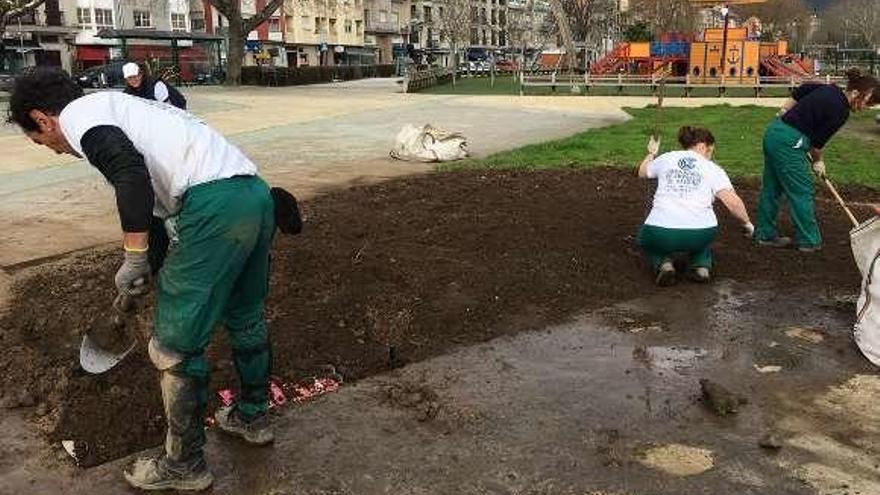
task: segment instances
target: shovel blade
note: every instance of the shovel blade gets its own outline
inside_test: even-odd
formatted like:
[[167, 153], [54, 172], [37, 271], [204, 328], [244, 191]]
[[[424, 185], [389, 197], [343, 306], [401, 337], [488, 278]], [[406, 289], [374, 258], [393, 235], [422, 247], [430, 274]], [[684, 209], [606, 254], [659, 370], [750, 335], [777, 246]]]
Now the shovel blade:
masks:
[[126, 350], [120, 354], [110, 352], [100, 347], [86, 334], [83, 338], [80, 349], [80, 366], [87, 372], [93, 374], [98, 374], [103, 373], [113, 368], [120, 362], [135, 348], [137, 341], [133, 341], [131, 345]]

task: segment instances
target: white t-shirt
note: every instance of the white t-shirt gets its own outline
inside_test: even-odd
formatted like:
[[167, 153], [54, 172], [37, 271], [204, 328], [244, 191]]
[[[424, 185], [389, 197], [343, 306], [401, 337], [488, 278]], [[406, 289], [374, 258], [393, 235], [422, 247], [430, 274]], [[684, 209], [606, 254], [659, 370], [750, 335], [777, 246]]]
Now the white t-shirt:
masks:
[[161, 81], [157, 81], [154, 86], [154, 100], [161, 102], [166, 102], [169, 98], [169, 92], [167, 87], [165, 83]]
[[257, 167], [236, 147], [198, 118], [171, 105], [128, 95], [120, 92], [97, 92], [74, 100], [60, 113], [59, 120], [61, 129], [70, 145], [83, 157], [81, 140], [87, 131], [95, 127], [107, 125], [119, 127], [143, 156], [150, 175], [155, 197], [154, 215], [164, 219], [175, 214], [180, 210], [180, 201], [187, 190], [196, 185], [239, 175], [257, 175]]
[[695, 229], [708, 228], [717, 226], [717, 220], [713, 208], [713, 203], [717, 193], [726, 189], [733, 189], [730, 179], [721, 167], [694, 151], [684, 150], [665, 153], [654, 160], [647, 168], [647, 177], [658, 179], [658, 186], [654, 197], [652, 209], [644, 224], [665, 228], [682, 229]]

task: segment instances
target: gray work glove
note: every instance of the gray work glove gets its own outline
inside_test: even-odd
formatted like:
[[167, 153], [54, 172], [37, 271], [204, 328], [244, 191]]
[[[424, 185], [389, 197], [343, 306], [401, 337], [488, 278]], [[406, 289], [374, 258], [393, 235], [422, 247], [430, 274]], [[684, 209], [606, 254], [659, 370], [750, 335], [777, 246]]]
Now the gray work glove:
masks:
[[133, 295], [141, 295], [145, 293], [147, 289], [147, 282], [151, 271], [146, 250], [140, 252], [126, 251], [125, 254], [124, 262], [117, 272], [115, 278], [115, 284], [120, 294]]
[[818, 178], [824, 179], [826, 175], [826, 168], [823, 160], [818, 160], [813, 162], [812, 167], [813, 172], [815, 173]]
[[649, 154], [656, 156], [659, 152], [661, 142], [659, 137], [652, 135], [649, 139], [647, 146], [647, 150]]

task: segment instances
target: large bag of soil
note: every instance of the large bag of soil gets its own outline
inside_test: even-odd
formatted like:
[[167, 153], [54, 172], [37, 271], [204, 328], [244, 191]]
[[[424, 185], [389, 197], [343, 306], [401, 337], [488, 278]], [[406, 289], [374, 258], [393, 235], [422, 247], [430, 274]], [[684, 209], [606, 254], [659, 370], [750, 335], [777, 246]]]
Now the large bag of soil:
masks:
[[394, 147], [389, 154], [394, 158], [406, 161], [435, 162], [455, 161], [468, 157], [467, 140], [461, 133], [443, 131], [430, 125], [419, 127], [407, 124], [396, 137]]
[[874, 217], [862, 223], [851, 232], [851, 245], [855, 261], [862, 275], [861, 290], [856, 308], [856, 322], [854, 326], [854, 339], [864, 356], [875, 365], [880, 366], [880, 218]]

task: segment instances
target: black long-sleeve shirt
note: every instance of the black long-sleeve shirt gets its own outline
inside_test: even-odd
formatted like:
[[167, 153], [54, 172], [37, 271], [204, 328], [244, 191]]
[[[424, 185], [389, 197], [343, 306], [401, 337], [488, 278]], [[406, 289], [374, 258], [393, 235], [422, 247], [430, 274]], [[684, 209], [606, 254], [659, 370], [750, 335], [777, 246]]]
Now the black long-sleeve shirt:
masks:
[[847, 122], [850, 112], [849, 103], [843, 91], [836, 85], [830, 84], [806, 83], [798, 87], [791, 96], [797, 101], [796, 105], [785, 113], [782, 118], [784, 122], [797, 129], [809, 138], [812, 147], [822, 149], [836, 132]]
[[115, 189], [117, 206], [123, 232], [147, 232], [150, 227], [155, 198], [148, 169], [143, 156], [119, 127], [104, 125], [89, 129], [83, 136], [80, 143], [89, 162], [99, 170]]

